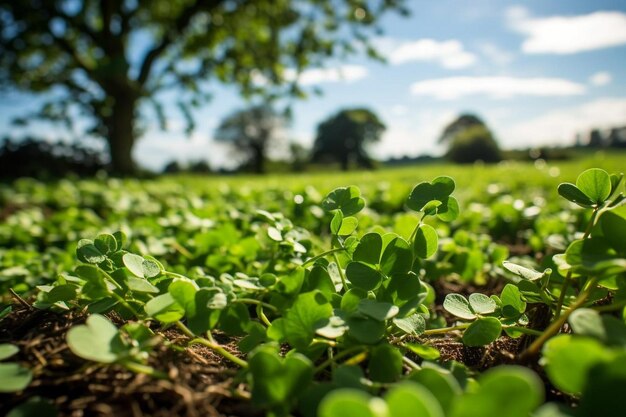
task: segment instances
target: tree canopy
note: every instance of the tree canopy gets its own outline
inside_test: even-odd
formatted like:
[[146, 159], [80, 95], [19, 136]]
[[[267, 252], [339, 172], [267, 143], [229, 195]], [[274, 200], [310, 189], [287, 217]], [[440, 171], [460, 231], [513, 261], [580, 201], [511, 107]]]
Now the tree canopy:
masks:
[[449, 144], [458, 133], [464, 130], [474, 126], [479, 126], [486, 127], [486, 125], [482, 119], [478, 116], [474, 114], [469, 113], [465, 113], [460, 115], [453, 121], [446, 126], [443, 131], [439, 138], [439, 144]]
[[317, 133], [313, 148], [312, 157], [313, 161], [334, 160], [339, 162], [343, 170], [348, 170], [351, 161], [355, 161], [359, 165], [365, 167], [371, 167], [371, 161], [367, 153], [366, 146], [379, 141], [386, 127], [376, 114], [365, 108], [343, 109], [318, 125]]
[[331, 57], [342, 57], [364, 49], [372, 56], [377, 55], [366, 40], [372, 33], [379, 34], [379, 17], [392, 9], [406, 14], [403, 0], [145, 0], [0, 0], [0, 86], [48, 94], [37, 116], [54, 121], [71, 121], [79, 117], [90, 122], [84, 134], [104, 138], [108, 141], [112, 169], [120, 173], [131, 173], [134, 169], [131, 149], [146, 127], [137, 121], [151, 112], [162, 128], [166, 128], [169, 106], [163, 106], [162, 94], [168, 90], [176, 92], [175, 105], [186, 120], [188, 132], [194, 128], [193, 108], [200, 106], [210, 98], [210, 81], [214, 80], [238, 86], [244, 96], [263, 95], [270, 99], [288, 94], [299, 96], [303, 94], [296, 75], [309, 67], [319, 66]]
[[285, 130], [288, 124], [288, 119], [283, 115], [278, 113], [268, 105], [258, 105], [245, 109], [239, 110], [226, 117], [217, 128], [214, 138], [217, 141], [230, 144], [233, 150], [244, 157], [244, 166], [257, 173], [264, 173], [268, 149], [274, 141], [284, 138]]
[[489, 129], [484, 125], [471, 125], [459, 131], [452, 137], [449, 148], [447, 152], [447, 157], [452, 161], [458, 163], [472, 163], [478, 161], [489, 163], [497, 162], [501, 160], [501, 156], [498, 144]]

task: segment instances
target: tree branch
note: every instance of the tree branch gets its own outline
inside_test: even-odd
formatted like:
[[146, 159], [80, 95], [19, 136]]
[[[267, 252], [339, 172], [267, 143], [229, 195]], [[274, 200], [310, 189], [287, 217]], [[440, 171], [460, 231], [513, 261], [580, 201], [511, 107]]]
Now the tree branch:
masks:
[[223, 0], [213, 0], [207, 1], [197, 0], [183, 10], [174, 22], [174, 26], [173, 30], [166, 31], [160, 42], [147, 53], [142, 63], [137, 80], [138, 84], [142, 86], [146, 83], [155, 62], [171, 45], [176, 40], [178, 36], [184, 32], [191, 22], [192, 18], [201, 11], [210, 11], [222, 4]]

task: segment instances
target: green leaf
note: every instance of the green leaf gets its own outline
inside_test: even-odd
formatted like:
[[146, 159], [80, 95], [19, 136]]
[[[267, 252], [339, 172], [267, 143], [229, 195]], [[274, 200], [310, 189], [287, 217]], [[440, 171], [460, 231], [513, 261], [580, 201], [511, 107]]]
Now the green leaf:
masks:
[[465, 297], [460, 294], [451, 293], [447, 295], [444, 300], [443, 304], [443, 308], [450, 313], [458, 317], [469, 320], [476, 318], [476, 316], [471, 309], [468, 301]]
[[497, 306], [495, 301], [489, 297], [483, 294], [479, 293], [474, 293], [469, 296], [469, 303], [471, 308], [475, 313], [480, 314], [487, 314], [492, 313], [496, 310]]
[[328, 194], [321, 204], [322, 208], [327, 211], [340, 210], [344, 216], [351, 216], [357, 213], [363, 209], [365, 205], [365, 201], [361, 196], [360, 190], [355, 186], [350, 186], [348, 187], [342, 187], [334, 190]]
[[0, 344], [0, 361], [8, 358], [18, 353], [20, 349], [16, 346], [12, 344], [2, 343], [4, 344]]
[[574, 333], [585, 336], [591, 336], [603, 341], [606, 340], [607, 336], [606, 331], [603, 324], [601, 315], [594, 310], [586, 308], [580, 308], [570, 314], [568, 321]]
[[436, 177], [431, 183], [427, 182], [423, 182], [416, 185], [410, 194], [407, 201], [407, 206], [414, 211], [421, 211], [425, 205], [434, 200], [439, 201], [443, 203], [447, 202], [447, 198], [451, 195], [454, 190], [455, 186], [453, 179], [449, 177]]
[[342, 236], [347, 236], [352, 234], [356, 229], [358, 225], [358, 219], [355, 217], [345, 217], [342, 222], [341, 225], [340, 229], [338, 230], [337, 235]]
[[539, 272], [533, 269], [530, 269], [525, 267], [508, 261], [504, 261], [502, 266], [514, 274], [526, 280], [533, 281], [539, 280], [543, 277], [545, 273]]
[[502, 312], [505, 317], [516, 317], [524, 313], [526, 308], [526, 303], [523, 299], [518, 287], [512, 284], [507, 284], [504, 288], [500, 296], [500, 299], [502, 303]]
[[450, 222], [454, 220], [458, 217], [460, 211], [459, 204], [456, 198], [452, 196], [448, 196], [447, 204], [439, 206], [437, 210], [437, 217], [441, 220], [445, 222]]
[[122, 259], [124, 264], [129, 271], [136, 276], [143, 278], [144, 274], [143, 266], [144, 258], [138, 255], [130, 253], [124, 254]]
[[159, 289], [146, 280], [142, 278], [130, 277], [127, 283], [130, 290], [135, 292], [148, 293], [159, 294]]
[[611, 247], [624, 256], [626, 256], [626, 239], [623, 238], [626, 236], [626, 219], [612, 212], [605, 212], [600, 219], [600, 224], [604, 237], [611, 246]]
[[401, 375], [403, 362], [402, 355], [396, 347], [386, 344], [380, 344], [372, 348], [370, 352], [368, 366], [369, 375], [371, 380], [378, 382], [388, 383], [397, 381]]
[[576, 183], [577, 188], [579, 189], [595, 203], [601, 204], [611, 195], [611, 180], [609, 174], [604, 170], [597, 168], [593, 168], [585, 171], [578, 176]]
[[381, 266], [381, 270], [385, 275], [389, 276], [393, 274], [398, 274], [410, 272], [413, 262], [412, 252], [408, 243], [400, 237], [394, 237], [385, 248], [382, 255], [380, 264]]
[[440, 351], [435, 347], [417, 343], [405, 343], [404, 346], [412, 352], [419, 356], [423, 359], [428, 360], [434, 360], [438, 359], [441, 355]]
[[425, 318], [420, 314], [417, 313], [410, 316], [403, 318], [397, 318], [393, 319], [393, 324], [406, 333], [411, 335], [418, 336], [424, 332], [426, 328]]
[[399, 311], [398, 307], [390, 303], [384, 302], [380, 302], [375, 300], [369, 299], [364, 299], [359, 302], [358, 308], [358, 312], [364, 315], [379, 321], [384, 321], [392, 318], [396, 316]]
[[417, 230], [415, 235], [414, 242], [414, 252], [419, 258], [426, 259], [430, 257], [436, 253], [438, 246], [438, 236], [436, 230], [431, 226], [426, 224], [422, 224]]
[[367, 298], [367, 291], [357, 288], [352, 288], [342, 295], [340, 305], [340, 309], [348, 313], [356, 311], [358, 307], [361, 300]]
[[335, 339], [340, 337], [344, 335], [348, 328], [346, 321], [341, 317], [337, 316], [333, 316], [328, 319], [320, 323], [319, 326], [324, 326], [317, 328], [316, 332], [317, 334], [330, 339]]
[[577, 416], [585, 416], [620, 417], [624, 414], [624, 406], [623, 389], [626, 385], [626, 357], [623, 353], [610, 361], [598, 364], [589, 370], [588, 377], [588, 382], [583, 390]]
[[386, 409], [386, 405], [381, 399], [373, 399], [366, 393], [360, 390], [346, 388], [332, 391], [324, 397], [319, 407], [319, 417], [378, 417], [387, 416]]
[[577, 337], [569, 335], [559, 335], [550, 339], [544, 346], [543, 351], [543, 363], [547, 374], [550, 380], [558, 389], [571, 394], [580, 394], [583, 390], [588, 380], [588, 373], [591, 368], [603, 362], [609, 361], [612, 356], [611, 352], [600, 343], [594, 339], [582, 337]]
[[[422, 369], [412, 373], [408, 380], [416, 382], [430, 391], [438, 401], [447, 416], [456, 398], [461, 395], [462, 390], [456, 379], [450, 371], [436, 367], [423, 367]], [[438, 359], [439, 356], [432, 355], [432, 358], [427, 358], [423, 356], [426, 359]], [[439, 355], [439, 351], [431, 347], [425, 347], [435, 351]]]
[[450, 417], [528, 417], [534, 409], [538, 407], [543, 401], [543, 385], [539, 377], [529, 369], [517, 366], [501, 366], [488, 370], [478, 378], [478, 387], [459, 398], [454, 403]]
[[360, 262], [351, 262], [347, 265], [345, 273], [347, 278], [354, 287], [367, 291], [376, 289], [381, 284], [383, 277], [380, 272], [368, 265]]
[[314, 373], [313, 365], [309, 359], [303, 355], [294, 352], [284, 358], [280, 357], [277, 351], [267, 346], [261, 346], [251, 353], [249, 360], [249, 369], [252, 379], [252, 402], [259, 407], [272, 408], [276, 407], [280, 410], [289, 411], [293, 402], [300, 392], [310, 384]]
[[373, 265], [379, 264], [382, 248], [382, 237], [377, 233], [366, 233], [360, 240], [354, 251], [353, 260]]
[[283, 241], [283, 237], [282, 234], [277, 228], [270, 226], [267, 230], [267, 234], [270, 239], [274, 241], [279, 242]]
[[330, 226], [331, 233], [334, 235], [337, 235], [341, 227], [343, 220], [343, 214], [340, 210], [336, 210], [331, 221]]
[[559, 185], [557, 190], [559, 194], [566, 199], [584, 208], [589, 208], [593, 207], [594, 203], [588, 196], [573, 184], [569, 183], [563, 183]]
[[118, 357], [115, 344], [119, 342], [119, 332], [115, 325], [102, 315], [94, 314], [87, 318], [86, 325], [80, 325], [72, 327], [67, 333], [67, 343], [71, 351], [78, 356], [84, 359], [102, 363], [112, 363], [116, 361]]
[[464, 344], [468, 346], [484, 346], [496, 340], [500, 335], [502, 328], [501, 322], [496, 317], [484, 317], [478, 319], [471, 324], [465, 331], [462, 339]]
[[93, 241], [86, 239], [82, 239], [78, 242], [76, 252], [77, 258], [81, 261], [86, 263], [97, 264], [102, 262], [106, 260], [106, 256], [94, 245]]
[[323, 327], [323, 322], [328, 319], [333, 315], [333, 310], [331, 305], [321, 292], [317, 291], [312, 291], [297, 296], [292, 306], [285, 315], [284, 320], [284, 328], [285, 336], [289, 344], [295, 348], [300, 350], [304, 350], [308, 347], [315, 335], [318, 328]]
[[94, 245], [102, 254], [107, 255], [117, 251], [117, 242], [114, 236], [109, 234], [99, 234], [94, 241]]
[[10, 410], [6, 417], [57, 417], [58, 413], [56, 409], [49, 400], [38, 397], [32, 397]]
[[21, 391], [29, 385], [32, 379], [32, 372], [29, 370], [16, 363], [0, 363], [0, 381], [3, 381], [0, 385], [0, 393], [7, 393]]
[[424, 387], [412, 382], [404, 382], [395, 386], [386, 394], [384, 398], [387, 403], [390, 417], [444, 417], [444, 413], [440, 404], [432, 393]]
[[351, 317], [347, 320], [349, 329], [348, 334], [359, 342], [365, 344], [371, 345], [375, 344], [381, 340], [385, 334], [386, 328], [386, 323], [381, 321], [376, 320], [369, 318]]

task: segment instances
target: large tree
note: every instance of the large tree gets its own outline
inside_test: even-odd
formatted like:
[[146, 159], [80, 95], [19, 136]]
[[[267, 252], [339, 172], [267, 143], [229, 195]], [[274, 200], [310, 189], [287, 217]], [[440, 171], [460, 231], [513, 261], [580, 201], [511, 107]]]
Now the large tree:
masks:
[[444, 144], [449, 144], [454, 138], [457, 134], [469, 128], [477, 126], [486, 128], [486, 125], [482, 119], [478, 116], [474, 114], [470, 113], [463, 113], [445, 127], [442, 133], [439, 138], [439, 143]]
[[265, 163], [268, 151], [273, 142], [278, 141], [281, 137], [286, 140], [285, 136], [288, 120], [286, 116], [277, 112], [270, 105], [259, 105], [236, 111], [224, 119], [216, 130], [214, 140], [229, 144], [235, 153], [244, 156], [244, 167], [260, 174], [265, 172]]
[[340, 163], [342, 170], [348, 170], [351, 161], [355, 161], [359, 165], [365, 167], [371, 167], [371, 160], [367, 153], [366, 146], [379, 141], [386, 127], [376, 114], [365, 108], [355, 108], [342, 110], [321, 123], [318, 127], [317, 133], [313, 148], [312, 161], [321, 162], [327, 160], [335, 160]]
[[201, 105], [209, 96], [208, 81], [214, 79], [239, 86], [244, 96], [263, 94], [270, 98], [290, 94], [298, 96], [302, 93], [293, 74], [321, 64], [330, 57], [338, 57], [363, 49], [375, 56], [367, 42], [368, 36], [379, 31], [378, 23], [381, 15], [390, 10], [405, 12], [403, 0], [39, 0], [0, 0], [0, 85], [38, 93], [49, 93], [38, 115], [51, 120], [71, 120], [78, 114], [92, 123], [85, 133], [106, 139], [109, 146], [112, 169], [119, 173], [131, 173], [134, 169], [131, 150], [143, 131], [137, 118], [146, 114], [145, 105], [151, 105], [162, 127], [166, 128], [166, 116], [159, 95], [170, 88], [176, 92], [176, 105], [187, 120], [189, 131], [193, 128], [193, 107]]

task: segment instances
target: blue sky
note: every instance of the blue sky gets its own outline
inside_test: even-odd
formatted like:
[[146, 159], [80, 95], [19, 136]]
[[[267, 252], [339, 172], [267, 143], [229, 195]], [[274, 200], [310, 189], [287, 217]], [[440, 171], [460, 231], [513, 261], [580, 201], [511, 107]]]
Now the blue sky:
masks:
[[[372, 148], [373, 155], [380, 158], [443, 152], [435, 143], [443, 127], [461, 112], [471, 111], [483, 117], [504, 148], [516, 148], [552, 143], [565, 144], [572, 143], [577, 132], [585, 132], [594, 127], [605, 128], [626, 123], [626, 1], [577, 0], [512, 2], [497, 0], [461, 0], [417, 1], [408, 1], [414, 13], [408, 19], [391, 15], [383, 20], [385, 35], [374, 40], [389, 62], [384, 64], [356, 57], [347, 62], [329, 62], [324, 69], [313, 69], [301, 75], [303, 84], [321, 88], [325, 94], [295, 103], [290, 137], [308, 146], [312, 143], [318, 123], [342, 107], [366, 105], [378, 113], [388, 127], [382, 141]], [[134, 154], [137, 162], [156, 170], [171, 159], [186, 160], [208, 159], [213, 166], [230, 165], [236, 160], [225, 147], [211, 141], [213, 130], [224, 116], [245, 105], [233, 87], [216, 85], [214, 101], [197, 112], [197, 131], [189, 139], [184, 135], [182, 119], [173, 113], [168, 132], [159, 132], [155, 123], [137, 145]], [[13, 93], [0, 98], [0, 137], [9, 132], [9, 119], [33, 108], [38, 99], [27, 95]], [[32, 130], [45, 136], [58, 136], [57, 130], [35, 125]]]

